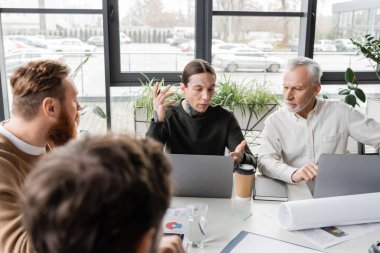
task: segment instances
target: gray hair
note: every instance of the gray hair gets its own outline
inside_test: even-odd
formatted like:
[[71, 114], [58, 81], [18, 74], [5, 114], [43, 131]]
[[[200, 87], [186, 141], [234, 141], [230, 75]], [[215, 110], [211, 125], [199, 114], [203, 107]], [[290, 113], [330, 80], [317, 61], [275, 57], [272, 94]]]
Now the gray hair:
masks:
[[287, 66], [287, 71], [293, 70], [294, 69], [299, 66], [304, 66], [307, 68], [312, 79], [313, 85], [320, 83], [321, 78], [322, 74], [323, 74], [320, 66], [317, 62], [312, 59], [305, 57], [297, 57], [289, 60]]

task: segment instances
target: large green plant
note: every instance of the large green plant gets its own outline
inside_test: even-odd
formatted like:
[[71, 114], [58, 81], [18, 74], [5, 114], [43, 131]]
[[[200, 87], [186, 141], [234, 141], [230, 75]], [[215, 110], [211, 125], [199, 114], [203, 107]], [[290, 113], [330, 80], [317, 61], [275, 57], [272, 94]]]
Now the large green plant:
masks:
[[352, 42], [369, 61], [372, 67], [373, 67], [378, 78], [380, 81], [380, 77], [377, 71], [377, 65], [380, 64], [380, 41], [379, 39], [375, 39], [371, 34], [368, 34], [364, 36], [364, 42], [362, 43], [358, 41], [351, 39]]
[[230, 75], [228, 78], [224, 75], [223, 75], [222, 79], [217, 83], [216, 92], [212, 100], [213, 105], [214, 104], [223, 106], [228, 107], [232, 110], [235, 106], [240, 106], [244, 104], [244, 95], [247, 89], [247, 84], [243, 81], [239, 83], [235, 81], [230, 79]]
[[246, 104], [251, 110], [255, 115], [257, 117], [261, 112], [265, 112], [267, 109], [267, 105], [270, 104], [279, 104], [279, 100], [277, 95], [272, 93], [266, 83], [259, 83], [253, 80], [252, 84], [252, 88], [248, 90], [249, 91], [245, 93], [245, 102]]
[[273, 94], [269, 89], [267, 83], [259, 83], [255, 81], [246, 82], [245, 80], [238, 82], [233, 80], [229, 77], [223, 76], [221, 80], [217, 85], [217, 89], [216, 93], [213, 98], [213, 104], [215, 104], [229, 107], [232, 111], [235, 106], [240, 107], [244, 114], [246, 109], [251, 113], [255, 114], [256, 119], [261, 112], [266, 112], [268, 104], [277, 104], [279, 103], [277, 95]]

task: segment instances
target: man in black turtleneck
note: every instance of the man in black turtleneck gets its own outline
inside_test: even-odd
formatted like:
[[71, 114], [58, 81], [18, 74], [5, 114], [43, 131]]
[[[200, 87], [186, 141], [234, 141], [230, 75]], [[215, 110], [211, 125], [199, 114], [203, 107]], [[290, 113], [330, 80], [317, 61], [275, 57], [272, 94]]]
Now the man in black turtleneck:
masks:
[[154, 99], [153, 103], [154, 111], [154, 116], [146, 135], [154, 138], [164, 144], [167, 152], [177, 154], [224, 155], [226, 146], [229, 149], [230, 155], [234, 158], [235, 164], [246, 163], [256, 166], [256, 159], [247, 146], [238, 123], [232, 112], [226, 110], [220, 106], [211, 106], [210, 103], [215, 91], [215, 85], [216, 77], [213, 68], [205, 61], [196, 59], [189, 63], [185, 68], [182, 75], [181, 90], [185, 98], [180, 101], [173, 101], [167, 102], [164, 100], [174, 94], [169, 92], [170, 85], [161, 90], [158, 83], [154, 86]]

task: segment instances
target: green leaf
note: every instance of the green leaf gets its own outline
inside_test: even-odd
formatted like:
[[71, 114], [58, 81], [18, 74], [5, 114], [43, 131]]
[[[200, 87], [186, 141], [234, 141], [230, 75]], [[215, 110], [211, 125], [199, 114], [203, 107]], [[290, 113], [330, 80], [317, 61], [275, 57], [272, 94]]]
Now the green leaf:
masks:
[[323, 99], [328, 99], [328, 96], [324, 94], [322, 95]]
[[345, 74], [345, 79], [347, 83], [357, 84], [357, 80], [355, 75], [352, 69], [351, 68], [347, 68]]
[[80, 70], [82, 70], [83, 66], [88, 62], [89, 58], [89, 56], [87, 56], [76, 68], [70, 75], [70, 77], [73, 81], [75, 79]]
[[366, 96], [364, 92], [359, 88], [358, 88], [354, 91], [357, 98], [364, 103], [366, 100]]
[[351, 90], [350, 92], [350, 89], [343, 89], [339, 91], [338, 94], [341, 95], [346, 95], [350, 94]]
[[98, 106], [94, 106], [92, 110], [93, 113], [101, 118], [106, 119], [107, 117], [104, 111]]
[[356, 103], [356, 97], [352, 94], [350, 94], [346, 96], [344, 101], [346, 101], [344, 102], [352, 106], [353, 107], [355, 107]]
[[101, 118], [106, 119], [107, 117], [103, 109], [96, 105], [86, 105], [82, 107], [80, 111], [80, 115], [83, 115], [89, 112], [91, 112], [95, 114], [96, 115]]

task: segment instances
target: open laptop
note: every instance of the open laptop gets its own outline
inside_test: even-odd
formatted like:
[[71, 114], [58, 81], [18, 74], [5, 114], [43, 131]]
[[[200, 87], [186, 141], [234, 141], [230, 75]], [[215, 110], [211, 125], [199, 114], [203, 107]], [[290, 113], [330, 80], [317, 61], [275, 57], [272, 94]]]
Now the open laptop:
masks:
[[322, 154], [319, 159], [318, 166], [318, 177], [317, 175], [314, 191], [314, 198], [330, 197], [335, 196], [349, 195], [376, 192], [380, 192], [380, 156], [376, 155], [357, 155], [351, 154], [347, 155], [341, 154]]
[[230, 198], [232, 193], [233, 177], [233, 161], [232, 157], [226, 156], [198, 155], [169, 154], [168, 157], [172, 164], [173, 169], [171, 177], [174, 183], [174, 196], [191, 197], [227, 198]]

